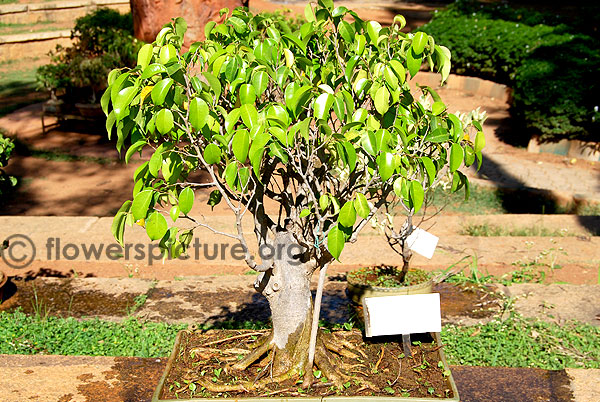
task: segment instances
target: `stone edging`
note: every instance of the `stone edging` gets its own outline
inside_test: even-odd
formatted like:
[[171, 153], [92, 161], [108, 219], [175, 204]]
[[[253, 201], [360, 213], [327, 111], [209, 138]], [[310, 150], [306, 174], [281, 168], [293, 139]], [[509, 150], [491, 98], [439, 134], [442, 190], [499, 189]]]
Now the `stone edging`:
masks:
[[71, 38], [71, 30], [62, 30], [60, 31], [53, 31], [39, 32], [19, 34], [10, 35], [6, 35], [0, 36], [0, 45], [18, 43], [49, 40], [63, 38]]
[[92, 6], [104, 6], [124, 4], [129, 4], [129, 0], [75, 0], [71, 1], [65, 1], [42, 3], [14, 4], [0, 5], [0, 15], [8, 14], [23, 13], [34, 11], [54, 10], [76, 8]]
[[[463, 76], [450, 74], [444, 86], [446, 88], [459, 90], [471, 95], [476, 95], [489, 98], [498, 99], [505, 102], [510, 102], [513, 90], [505, 85], [475, 77]], [[426, 85], [435, 88], [440, 88], [440, 74], [426, 71], [420, 71], [412, 80], [422, 85]]]

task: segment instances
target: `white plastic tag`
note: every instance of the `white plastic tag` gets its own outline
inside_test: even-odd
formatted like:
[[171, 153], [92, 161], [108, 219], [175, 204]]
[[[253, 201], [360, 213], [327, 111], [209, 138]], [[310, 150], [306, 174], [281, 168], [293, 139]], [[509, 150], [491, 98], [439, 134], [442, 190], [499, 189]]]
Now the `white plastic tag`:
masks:
[[431, 260], [437, 245], [439, 238], [436, 236], [422, 229], [418, 228], [414, 228], [413, 232], [408, 236], [407, 240], [408, 247], [415, 252]]
[[441, 318], [440, 297], [439, 293], [391, 296], [363, 298], [365, 325], [366, 337], [431, 332], [441, 332]]

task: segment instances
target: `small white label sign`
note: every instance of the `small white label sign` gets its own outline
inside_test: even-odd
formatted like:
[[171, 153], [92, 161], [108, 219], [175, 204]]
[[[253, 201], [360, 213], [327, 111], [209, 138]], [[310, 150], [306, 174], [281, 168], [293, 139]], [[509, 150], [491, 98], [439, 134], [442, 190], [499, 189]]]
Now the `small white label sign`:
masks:
[[422, 229], [415, 227], [413, 231], [406, 240], [409, 248], [419, 254], [431, 260], [437, 245], [439, 238], [436, 236]]
[[440, 297], [439, 293], [391, 296], [363, 298], [365, 322], [366, 337], [430, 332], [441, 332], [441, 320]]

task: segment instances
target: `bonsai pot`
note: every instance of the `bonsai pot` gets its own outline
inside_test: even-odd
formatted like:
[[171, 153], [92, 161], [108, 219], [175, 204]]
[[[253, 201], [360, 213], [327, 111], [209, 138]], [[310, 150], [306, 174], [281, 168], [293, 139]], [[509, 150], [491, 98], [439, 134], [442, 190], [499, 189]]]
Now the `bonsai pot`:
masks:
[[[433, 285], [433, 281], [429, 275], [425, 271], [414, 269], [408, 270], [407, 279], [413, 276], [419, 276], [423, 275], [423, 280], [417, 280], [415, 284], [409, 284], [405, 286], [391, 286], [371, 285], [377, 280], [365, 281], [366, 275], [361, 275], [360, 272], [370, 268], [363, 268], [358, 270], [349, 272], [347, 276], [347, 293], [351, 300], [353, 306], [359, 319], [363, 321], [363, 299], [367, 297], [378, 297], [402, 295], [425, 294], [432, 293]], [[374, 267], [373, 270], [384, 269], [386, 267]]]
[[99, 118], [104, 116], [100, 103], [76, 103], [75, 106], [78, 111], [83, 117], [90, 118]]
[[[252, 395], [246, 397], [243, 393], [234, 393], [225, 397], [215, 397], [216, 392], [209, 396], [197, 391], [192, 397], [188, 394], [189, 382], [184, 378], [198, 379], [206, 372], [212, 373], [215, 368], [208, 363], [201, 363], [192, 361], [198, 349], [207, 344], [208, 339], [203, 336], [209, 333], [217, 334], [221, 340], [239, 338], [231, 344], [227, 344], [217, 340], [220, 350], [224, 350], [229, 346], [240, 347], [238, 339], [246, 335], [256, 335], [257, 331], [243, 330], [215, 330], [207, 332], [184, 330], [177, 334], [174, 347], [162, 376], [153, 395], [152, 402], [181, 401], [216, 401], [214, 400], [256, 402], [265, 400], [274, 401], [366, 401], [450, 401], [460, 401], [458, 391], [444, 354], [441, 339], [438, 333], [420, 334], [422, 342], [416, 347], [428, 354], [420, 354], [423, 363], [425, 359], [432, 364], [426, 371], [436, 372], [438, 388], [442, 383], [444, 391], [432, 396], [404, 396], [399, 392], [384, 391], [385, 385], [381, 385], [380, 396], [364, 396], [365, 392], [354, 396], [346, 394], [338, 396], [335, 392], [326, 392], [326, 395], [316, 395], [317, 384], [310, 395], [278, 395], [268, 390], [261, 392], [262, 396]], [[377, 357], [381, 349], [381, 355], [399, 356], [387, 348], [397, 347], [396, 351], [401, 352], [402, 342], [400, 336], [372, 338], [362, 341], [362, 334], [358, 330], [344, 331], [342, 336], [346, 337], [351, 334], [361, 340], [361, 344], [370, 347]], [[398, 378], [405, 378], [411, 375], [417, 383], [425, 378], [425, 372], [415, 372], [412, 367], [414, 360], [407, 361], [402, 356]], [[368, 379], [374, 381], [374, 377], [388, 371], [384, 363], [380, 367], [380, 371], [370, 372]], [[178, 395], [174, 393], [174, 384], [181, 385]], [[393, 376], [395, 377], [399, 367], [396, 364]], [[328, 386], [318, 388], [327, 391]], [[290, 388], [296, 391], [297, 385]], [[388, 352], [383, 353], [384, 346]], [[214, 357], [206, 361], [214, 361]], [[369, 348], [364, 349], [369, 354]], [[208, 344], [215, 344], [214, 340]], [[196, 389], [200, 391], [199, 384]]]
[[7, 277], [1, 270], [0, 272], [0, 304], [2, 303], [3, 299], [3, 288], [7, 281]]

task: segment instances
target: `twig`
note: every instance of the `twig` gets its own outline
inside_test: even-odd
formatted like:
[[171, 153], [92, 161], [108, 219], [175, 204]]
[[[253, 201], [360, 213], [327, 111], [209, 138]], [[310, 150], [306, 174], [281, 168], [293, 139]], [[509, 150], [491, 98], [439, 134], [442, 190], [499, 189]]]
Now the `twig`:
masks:
[[204, 347], [228, 341], [242, 338], [255, 335], [261, 335], [264, 333], [262, 332], [250, 332], [252, 333], [248, 333], [235, 336], [227, 338], [221, 339], [203, 344], [201, 347]]

